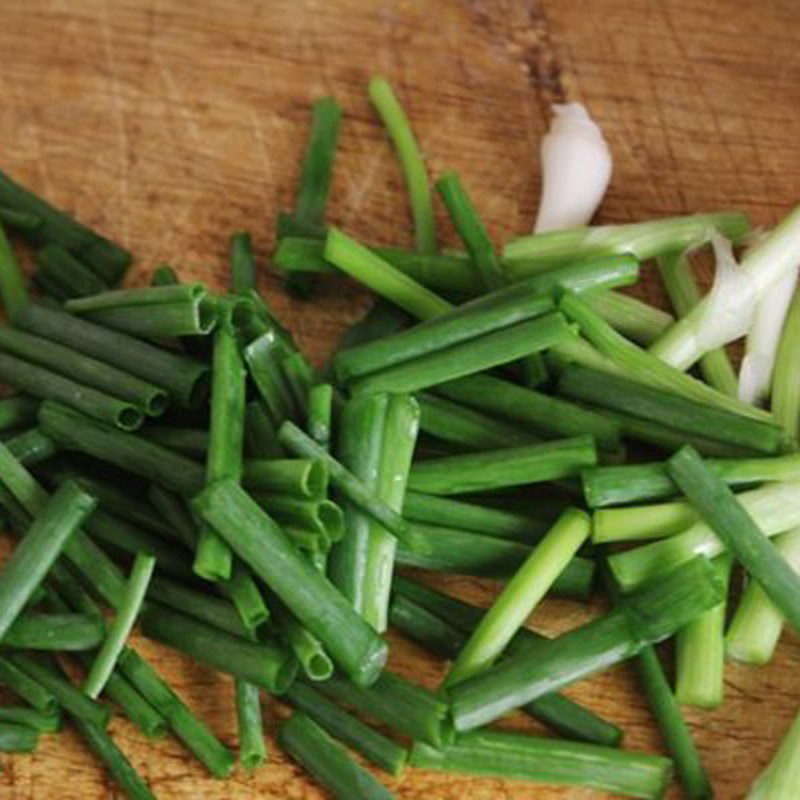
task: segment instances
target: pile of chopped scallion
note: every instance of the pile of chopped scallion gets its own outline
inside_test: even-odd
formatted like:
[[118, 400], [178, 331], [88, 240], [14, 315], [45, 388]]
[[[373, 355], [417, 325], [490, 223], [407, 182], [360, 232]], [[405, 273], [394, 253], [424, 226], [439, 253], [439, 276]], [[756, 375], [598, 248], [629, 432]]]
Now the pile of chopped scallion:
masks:
[[[0, 752], [31, 752], [39, 738], [72, 723], [129, 798], [154, 796], [106, 731], [113, 713], [124, 715], [149, 739], [174, 734], [215, 778], [268, 766], [261, 707], [268, 696], [293, 709], [276, 734], [280, 745], [337, 798], [387, 798], [390, 793], [363, 761], [396, 778], [407, 767], [601, 789], [630, 797], [659, 798], [674, 776], [691, 799], [714, 794], [680, 706], [713, 709], [722, 702], [726, 658], [757, 666], [770, 660], [785, 624], [800, 630], [800, 295], [794, 295], [800, 258], [800, 209], [757, 238], [741, 213], [722, 212], [603, 227], [586, 227], [612, 174], [608, 146], [582, 106], [561, 107], [542, 147], [544, 192], [537, 230], [496, 251], [459, 176], [446, 173], [434, 185], [464, 246], [460, 252], [439, 250], [427, 171], [403, 111], [386, 80], [375, 78], [368, 91], [400, 158], [412, 209], [415, 249], [365, 245], [324, 223], [342, 109], [329, 97], [316, 103], [295, 208], [279, 217], [275, 263], [292, 293], [311, 298], [320, 272], [344, 272], [380, 295], [323, 369], [312, 368], [258, 293], [250, 236], [230, 237], [230, 288], [221, 294], [159, 266], [147, 288], [115, 289], [132, 261], [129, 253], [0, 174], [0, 293], [9, 324], [0, 329], [0, 380], [18, 392], [0, 401], [0, 508], [17, 544], [0, 569], [0, 685], [14, 704], [0, 704]], [[234, 678], [239, 752], [226, 747], [128, 640], [135, 626], [150, 637]], [[666, 755], [627, 751], [621, 728], [560, 691], [624, 660], [632, 660], [661, 732]], [[607, 612], [554, 639], [532, 632], [525, 621], [551, 595], [585, 601], [595, 592], [608, 596]], [[792, 800], [800, 796], [800, 723], [797, 719], [747, 797]], [[387, 669], [389, 626], [451, 663], [436, 692]], [[428, 571], [491, 577], [506, 583], [486, 610], [432, 589], [421, 577]], [[678, 318], [616, 290], [636, 284], [642, 269], [659, 269]], [[703, 298], [689, 262], [694, 251], [711, 246], [718, 256], [714, 286]], [[3, 230], [35, 247], [34, 300]], [[549, 736], [532, 736], [492, 726], [516, 709], [545, 724]], [[670, 685], [655, 645], [675, 637], [675, 683]], [[737, 376], [724, 346], [746, 334], [745, 366]], [[728, 599], [740, 571], [747, 581], [739, 600]]]

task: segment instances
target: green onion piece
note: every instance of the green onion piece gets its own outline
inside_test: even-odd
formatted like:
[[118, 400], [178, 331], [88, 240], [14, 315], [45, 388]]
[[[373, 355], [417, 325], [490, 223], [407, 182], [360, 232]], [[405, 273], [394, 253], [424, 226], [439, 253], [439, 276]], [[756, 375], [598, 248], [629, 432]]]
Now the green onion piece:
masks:
[[[116, 566], [91, 540], [82, 530], [75, 530], [64, 545], [63, 554], [86, 579], [88, 583], [99, 596], [112, 607], [117, 607], [124, 589], [124, 578]], [[0, 445], [0, 473], [3, 477], [2, 483], [7, 488], [25, 517], [23, 525], [28, 526], [28, 516], [35, 517], [43, 513], [48, 504], [49, 496], [28, 471], [17, 461], [5, 446]]]
[[759, 421], [770, 423], [772, 419], [768, 413], [743, 403], [708, 386], [655, 357], [652, 353], [643, 350], [621, 336], [591, 310], [576, 294], [566, 291], [561, 300], [559, 308], [568, 318], [579, 325], [582, 333], [592, 344], [620, 368], [628, 379], [679, 395], [689, 400], [708, 405]]
[[6, 444], [10, 453], [23, 465], [31, 467], [49, 459], [56, 453], [56, 447], [54, 442], [37, 428], [32, 428], [9, 439]]
[[570, 366], [562, 372], [558, 385], [558, 392], [578, 401], [608, 408], [616, 412], [641, 418], [665, 425], [677, 430], [722, 441], [726, 443], [771, 454], [779, 450], [783, 444], [783, 433], [778, 426], [767, 424], [690, 400], [660, 388], [578, 366]]
[[398, 776], [402, 773], [407, 757], [407, 751], [390, 739], [365, 724], [327, 699], [325, 695], [308, 685], [301, 682], [295, 682], [286, 693], [285, 698], [292, 706], [310, 717], [333, 737], [357, 751], [368, 760], [391, 775]]
[[293, 659], [281, 648], [269, 643], [256, 643], [241, 639], [174, 610], [153, 604], [146, 609], [142, 617], [142, 624], [145, 634], [189, 655], [199, 662], [253, 683], [271, 692], [279, 694], [286, 690], [295, 678], [297, 666]]
[[[340, 429], [337, 449], [342, 463], [353, 470], [353, 475], [362, 481], [371, 492], [376, 493], [377, 480], [381, 461], [389, 398], [385, 393], [353, 398], [345, 402], [340, 413]], [[332, 581], [363, 618], [373, 609], [367, 609], [365, 590], [367, 566], [367, 557], [373, 535], [370, 516], [351, 500], [344, 505], [346, 535], [331, 554], [329, 574]], [[374, 536], [380, 535], [380, 531], [376, 529]]]
[[[784, 618], [758, 582], [753, 580], [748, 583], [742, 595], [726, 636], [726, 652], [729, 657], [739, 662], [758, 666], [768, 663], [772, 658], [784, 625]], [[796, 572], [800, 571], [800, 529], [795, 529], [776, 538], [775, 548]]]
[[328, 383], [323, 383], [312, 386], [308, 398], [308, 416], [307, 425], [309, 433], [314, 440], [323, 447], [329, 448], [332, 437], [333, 419], [333, 404], [334, 390], [332, 385]]
[[[706, 521], [699, 519], [678, 535], [609, 557], [609, 562], [624, 591], [628, 591], [657, 576], [664, 573], [700, 554], [713, 557], [724, 551], [723, 544]], [[739, 495], [738, 499], [765, 535], [774, 536], [800, 525], [800, 482], [777, 482]], [[622, 509], [608, 509], [608, 513]]]
[[110, 709], [98, 703], [80, 691], [54, 669], [46, 663], [20, 653], [7, 655], [7, 660], [47, 690], [55, 697], [58, 704], [73, 717], [83, 719], [101, 728], [105, 729], [110, 721], [111, 713]]
[[[674, 496], [678, 490], [668, 473], [665, 462], [595, 467], [584, 471], [580, 477], [587, 504], [593, 508], [653, 500]], [[791, 481], [800, 479], [800, 454], [789, 454], [768, 458], [706, 460], [707, 466], [729, 486], [738, 487], [765, 481]]]
[[232, 480], [218, 482], [202, 492], [193, 503], [196, 512], [218, 531], [243, 560], [281, 599], [302, 624], [322, 642], [335, 662], [360, 684], [367, 685], [374, 681], [385, 663], [387, 647], [325, 578], [318, 573], [297, 551], [273, 521]]
[[585, 786], [632, 797], [658, 798], [662, 796], [669, 783], [672, 765], [669, 759], [659, 756], [582, 743], [565, 741], [502, 731], [474, 731], [459, 736], [457, 740], [438, 749], [422, 742], [414, 742], [409, 763], [420, 768], [467, 774], [519, 779], [566, 786]]
[[55, 733], [61, 730], [62, 725], [60, 713], [56, 711], [45, 713], [32, 708], [22, 707], [0, 706], [0, 723], [10, 723], [23, 726], [34, 730], [40, 733]]
[[[69, 538], [95, 508], [96, 501], [74, 484], [68, 483], [62, 487], [45, 503], [22, 541], [0, 570], [0, 639], [4, 638], [12, 625], [66, 545]], [[15, 460], [8, 453], [8, 459]]]
[[217, 302], [201, 284], [181, 284], [173, 286], [148, 287], [107, 291], [66, 301], [65, 310], [91, 322], [135, 336], [147, 339], [167, 339], [171, 337], [206, 335], [213, 330], [217, 322]]
[[476, 775], [527, 780], [557, 785], [584, 786], [638, 798], [660, 798], [668, 786], [671, 774], [671, 761], [661, 756], [615, 749], [592, 744], [571, 742], [502, 731], [474, 731], [459, 736], [456, 741], [438, 749], [421, 742], [414, 742], [409, 764], [419, 768]]
[[109, 627], [105, 640], [97, 655], [85, 680], [83, 689], [88, 696], [96, 699], [102, 691], [128, 638], [143, 604], [156, 562], [152, 555], [138, 554], [135, 559], [122, 603], [113, 621]]
[[37, 251], [36, 256], [37, 269], [36, 280], [46, 285], [52, 284], [58, 287], [67, 298], [78, 298], [104, 292], [108, 289], [108, 284], [94, 273], [92, 269], [61, 246], [57, 245], [46, 245]]
[[83, 651], [95, 648], [102, 642], [104, 633], [102, 620], [79, 614], [47, 614], [27, 612], [18, 617], [2, 638], [2, 645], [10, 648], [53, 651]]
[[709, 232], [715, 228], [728, 239], [739, 240], [750, 231], [747, 217], [733, 211], [668, 218], [646, 222], [621, 225], [590, 226], [537, 234], [521, 237], [506, 244], [503, 255], [507, 273], [515, 280], [558, 264], [573, 262], [577, 260], [613, 254], [631, 254], [642, 262], [661, 254], [685, 249], [708, 240]]
[[[422, 253], [390, 247], [370, 247], [378, 256], [428, 289], [466, 296], [474, 296], [482, 292], [483, 286], [480, 276], [476, 272], [465, 253]], [[281, 238], [272, 258], [273, 265], [285, 273], [302, 272], [335, 272], [335, 268], [324, 259], [324, 241], [312, 238], [286, 236]]]
[[345, 497], [361, 508], [386, 528], [401, 541], [409, 539], [410, 534], [409, 529], [403, 518], [378, 497], [360, 480], [290, 421], [285, 421], [279, 431], [279, 441], [285, 449], [297, 457], [321, 460], [326, 465], [331, 485]]
[[[788, 272], [797, 266], [796, 252], [800, 219], [800, 208], [795, 208], [766, 235], [746, 251], [741, 261], [742, 273], [748, 276], [748, 284], [739, 290], [737, 300], [743, 308], [756, 304], [770, 287]], [[650, 348], [650, 352], [658, 358], [682, 370], [689, 369], [709, 348], [699, 334], [705, 321], [710, 301], [708, 296], [701, 301]], [[725, 309], [729, 316], [735, 316], [741, 309], [737, 306]], [[731, 338], [735, 338], [740, 334], [730, 331]]]
[[510, 447], [520, 444], [534, 444], [539, 438], [510, 424], [485, 415], [460, 404], [426, 393], [415, 395], [420, 407], [420, 430], [443, 441], [458, 445], [467, 450], [476, 450]]
[[796, 630], [800, 630], [800, 578], [769, 541], [754, 520], [742, 506], [728, 487], [707, 468], [697, 453], [686, 446], [669, 460], [668, 468], [672, 477], [704, 520], [750, 575], [761, 583], [769, 597]]
[[669, 503], [602, 509], [596, 510], [593, 515], [592, 528], [592, 541], [596, 544], [604, 544], [619, 541], [637, 541], [663, 538], [681, 533], [691, 526], [697, 519], [697, 514], [687, 501], [674, 501]]
[[16, 211], [31, 214], [38, 218], [39, 224], [31, 228], [20, 228], [19, 232], [37, 246], [48, 243], [59, 244], [73, 253], [88, 265], [110, 285], [116, 284], [123, 276], [131, 262], [131, 253], [73, 219], [13, 181], [5, 174], [0, 173], [0, 204]]
[[334, 668], [333, 663], [328, 655], [319, 639], [302, 626], [277, 600], [274, 608], [276, 620], [281, 638], [294, 655], [308, 679], [315, 681], [327, 680], [333, 674]]
[[88, 720], [73, 715], [73, 721], [90, 748], [103, 762], [108, 772], [123, 790], [130, 800], [157, 800], [146, 783], [135, 770], [122, 751], [118, 749], [113, 740], [101, 727]]
[[350, 757], [346, 750], [335, 742], [311, 717], [295, 712], [279, 729], [278, 738], [281, 745], [291, 757], [305, 767], [320, 784], [330, 791], [335, 800], [389, 800], [393, 797], [373, 776]]
[[292, 395], [279, 361], [283, 353], [283, 345], [274, 331], [270, 330], [250, 343], [244, 350], [244, 358], [250, 375], [273, 422], [278, 425], [285, 419], [298, 417]]
[[344, 516], [341, 508], [334, 502], [327, 500], [308, 500], [289, 495], [279, 495], [266, 492], [254, 492], [253, 497], [270, 515], [275, 517], [280, 523], [296, 527], [308, 529], [326, 534], [333, 541], [339, 541], [342, 537], [345, 529]]
[[245, 294], [251, 290], [255, 289], [255, 267], [251, 236], [248, 232], [236, 232], [230, 236], [228, 244], [231, 273], [231, 288], [234, 293]]
[[648, 584], [644, 590], [628, 598], [611, 613], [587, 623], [552, 641], [545, 642], [513, 659], [499, 663], [485, 672], [453, 687], [450, 691], [453, 718], [457, 731], [471, 730], [494, 720], [511, 710], [637, 654], [646, 646], [665, 639], [704, 611], [717, 605], [722, 600], [722, 592], [711, 565], [704, 559], [695, 559], [661, 579]]
[[42, 714], [52, 715], [57, 712], [58, 702], [52, 692], [47, 689], [14, 664], [6, 657], [0, 657], [0, 684], [12, 692]]
[[163, 286], [176, 285], [180, 283], [179, 277], [173, 267], [166, 264], [162, 264], [155, 269], [152, 274], [150, 284], [152, 286]]
[[1, 224], [0, 227], [0, 297], [7, 316], [11, 321], [15, 320], [19, 312], [29, 301], [26, 283]]
[[[676, 639], [676, 665], [675, 696], [679, 703], [713, 710], [722, 703], [723, 695], [725, 640], [724, 634], [726, 611], [726, 603], [724, 599], [719, 605], [701, 614], [678, 632]], [[713, 563], [726, 597], [733, 562], [727, 553], [717, 557]]]
[[38, 732], [34, 729], [23, 725], [0, 721], [0, 752], [9, 753], [30, 753], [35, 751], [38, 743]]
[[[396, 394], [389, 397], [380, 445], [380, 453], [376, 474], [375, 493], [390, 509], [401, 514], [419, 427], [420, 411], [417, 401], [409, 395]], [[396, 555], [397, 541], [390, 531], [373, 519], [368, 519], [369, 533], [367, 543], [363, 587], [362, 615], [380, 634], [386, 630], [388, 622], [388, 612], [394, 563]]]
[[486, 291], [496, 289], [505, 284], [505, 277], [487, 231], [456, 172], [450, 172], [440, 178], [436, 183], [436, 188], [445, 204], [456, 229], [480, 275]]
[[370, 99], [382, 120], [397, 151], [409, 195], [415, 231], [416, 250], [422, 254], [435, 253], [437, 248], [436, 241], [435, 219], [424, 161], [408, 120], [388, 81], [384, 77], [376, 76], [370, 80], [368, 91]]
[[800, 359], [798, 359], [798, 343], [800, 343], [800, 292], [795, 292], [784, 326], [779, 345], [773, 374], [771, 408], [776, 421], [786, 432], [792, 441], [797, 441], [800, 434]]
[[[522, 710], [568, 738], [612, 746], [617, 745], [622, 737], [622, 731], [566, 697], [550, 693], [523, 707]], [[395, 595], [390, 608], [391, 624], [406, 635], [434, 652], [448, 658], [454, 658], [467, 638], [467, 634], [453, 624], [438, 617], [434, 613], [401, 595]], [[475, 608], [479, 620], [483, 611]], [[535, 634], [523, 630], [519, 633]]]
[[260, 459], [244, 461], [242, 484], [253, 490], [261, 490], [308, 499], [319, 499], [325, 497], [327, 490], [327, 476], [324, 465], [320, 462], [307, 459]]
[[324, 254], [327, 260], [341, 270], [372, 289], [378, 294], [420, 319], [426, 319], [448, 312], [452, 305], [393, 267], [371, 251], [335, 228], [331, 228], [327, 236]]
[[[214, 335], [209, 443], [206, 464], [206, 485], [228, 478], [240, 482], [242, 474], [242, 457], [244, 437], [244, 419], [246, 396], [246, 378], [245, 369], [231, 318], [231, 308], [227, 307], [225, 316]], [[204, 525], [201, 530], [194, 563], [194, 571], [203, 578], [213, 581], [221, 581], [230, 578], [232, 569], [232, 552], [223, 539], [209, 526]]]
[[132, 431], [139, 427], [143, 420], [143, 413], [139, 408], [131, 403], [77, 382], [58, 373], [3, 352], [0, 356], [0, 380], [24, 392], [40, 399], [58, 401], [75, 409], [88, 416], [113, 425], [123, 430]]
[[42, 432], [51, 437], [60, 447], [81, 452], [143, 477], [185, 496], [193, 496], [204, 484], [202, 465], [171, 450], [137, 436], [110, 427], [77, 413], [66, 407], [57, 403], [47, 401], [40, 406], [39, 423]]
[[315, 373], [303, 355], [298, 352], [293, 352], [281, 359], [281, 366], [285, 380], [289, 388], [296, 411], [297, 418], [305, 422], [308, 415], [308, 395], [315, 380]]
[[267, 757], [266, 746], [263, 733], [263, 725], [260, 701], [260, 692], [257, 686], [246, 681], [237, 679], [235, 683], [235, 699], [239, 737], [239, 759], [245, 770], [252, 770], [263, 764]]
[[[455, 574], [497, 578], [507, 578], [514, 574], [531, 554], [531, 548], [522, 543], [445, 527], [416, 523], [411, 526], [416, 549], [409, 549], [400, 542], [396, 555], [397, 563], [426, 570]], [[593, 560], [575, 556], [553, 584], [552, 594], [583, 600], [587, 599], [591, 592], [595, 570]]]
[[578, 475], [581, 469], [596, 464], [597, 456], [593, 439], [589, 436], [579, 436], [546, 443], [431, 459], [415, 463], [409, 478], [409, 488], [421, 492], [444, 495], [461, 494], [535, 483]]
[[590, 530], [590, 521], [586, 514], [575, 508], [569, 508], [562, 514], [551, 529], [537, 545], [485, 614], [452, 665], [444, 686], [453, 686], [489, 668], [496, 660], [545, 595], [550, 587], [588, 537]]
[[[701, 301], [702, 297], [689, 262], [684, 253], [676, 252], [658, 257], [657, 264], [664, 286], [678, 317], [685, 317]], [[714, 388], [733, 397], [738, 397], [738, 379], [727, 353], [723, 347], [708, 352], [700, 360], [700, 370], [706, 382]]]
[[65, 346], [117, 367], [148, 382], [167, 390], [175, 401], [183, 406], [192, 407], [198, 406], [206, 392], [208, 373], [206, 365], [147, 343], [126, 334], [99, 326], [65, 313], [33, 304], [28, 304], [14, 321], [16, 326], [32, 334], [56, 341]]
[[586, 293], [584, 300], [589, 307], [622, 335], [640, 344], [647, 345], [654, 341], [674, 323], [674, 317], [666, 312], [632, 296], [612, 291]]
[[373, 685], [366, 688], [357, 686], [336, 674], [329, 680], [315, 685], [321, 692], [339, 703], [352, 707], [360, 713], [384, 723], [389, 728], [413, 739], [427, 742], [436, 747], [442, 746], [448, 735], [448, 705], [443, 699], [420, 686], [390, 671], [384, 671]]
[[791, 800], [796, 796], [798, 783], [800, 779], [800, 714], [794, 720], [769, 764], [758, 777], [751, 787], [747, 795], [747, 800]]
[[139, 435], [151, 441], [190, 457], [205, 461], [208, 447], [209, 433], [207, 429], [175, 427], [161, 425], [147, 425], [139, 430]]
[[489, 375], [480, 374], [445, 383], [436, 387], [436, 393], [496, 416], [529, 426], [533, 431], [547, 435], [566, 436], [588, 434], [594, 437], [599, 448], [610, 450], [617, 448], [620, 442], [620, 425], [601, 414], [560, 398], [552, 397]]
[[236, 609], [229, 601], [211, 594], [193, 589], [167, 578], [156, 576], [150, 582], [147, 597], [176, 610], [180, 611], [208, 624], [239, 637], [246, 638], [250, 637], [249, 629], [244, 626]]
[[495, 537], [530, 543], [539, 539], [549, 526], [546, 521], [531, 518], [525, 515], [468, 502], [408, 490], [404, 499], [403, 516], [410, 521], [436, 525], [445, 520], [455, 528]]
[[226, 778], [231, 772], [234, 761], [233, 755], [219, 741], [201, 720], [197, 719], [170, 687], [142, 657], [130, 648], [125, 648], [120, 656], [119, 665], [123, 673], [152, 706], [160, 709], [174, 733], [197, 757], [215, 777]]
[[418, 358], [363, 377], [353, 382], [352, 389], [355, 393], [384, 391], [397, 392], [414, 391], [489, 369], [546, 349], [558, 342], [576, 336], [561, 314], [551, 313], [536, 319], [521, 322], [445, 349], [432, 352]]

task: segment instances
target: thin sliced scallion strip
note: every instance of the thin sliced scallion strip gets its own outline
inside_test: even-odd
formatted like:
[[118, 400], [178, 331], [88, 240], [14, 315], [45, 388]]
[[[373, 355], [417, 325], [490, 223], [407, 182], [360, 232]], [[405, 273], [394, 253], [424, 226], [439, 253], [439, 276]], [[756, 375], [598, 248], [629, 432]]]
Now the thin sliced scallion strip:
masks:
[[414, 221], [416, 250], [424, 254], [437, 252], [435, 219], [425, 165], [417, 142], [407, 118], [390, 85], [386, 79], [376, 76], [371, 79], [368, 91], [372, 102], [383, 121], [397, 151], [410, 199], [412, 215]]
[[83, 686], [83, 690], [90, 697], [96, 700], [102, 691], [115, 667], [118, 658], [134, 625], [143, 604], [156, 562], [153, 556], [140, 553], [135, 558], [122, 602], [112, 623], [108, 628], [105, 639], [90, 669]]
[[455, 659], [445, 681], [445, 686], [451, 686], [467, 679], [491, 666], [544, 596], [559, 574], [566, 566], [589, 535], [590, 525], [588, 515], [575, 508], [566, 510], [537, 545], [494, 602]]

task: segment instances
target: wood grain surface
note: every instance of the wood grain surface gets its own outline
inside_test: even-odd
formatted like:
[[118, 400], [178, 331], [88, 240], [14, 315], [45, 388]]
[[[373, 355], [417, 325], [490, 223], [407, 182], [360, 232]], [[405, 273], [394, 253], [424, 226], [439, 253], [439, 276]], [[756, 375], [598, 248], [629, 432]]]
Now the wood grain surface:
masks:
[[[364, 241], [403, 245], [412, 242], [408, 210], [397, 163], [364, 94], [369, 75], [382, 71], [397, 87], [435, 176], [446, 169], [458, 169], [497, 241], [531, 229], [538, 196], [537, 148], [553, 101], [579, 100], [587, 104], [609, 138], [615, 161], [613, 182], [599, 219], [611, 222], [722, 208], [743, 208], [762, 226], [773, 222], [800, 198], [800, 29], [793, 0], [754, 3], [749, 0], [597, 0], [382, 2], [364, 0], [241, 2], [0, 0], [0, 167], [128, 247], [137, 255], [130, 283], [143, 283], [155, 265], [166, 260], [187, 274], [220, 286], [226, 281], [225, 240], [233, 229], [252, 230], [260, 262], [260, 287], [307, 352], [318, 362], [330, 351], [341, 331], [368, 307], [368, 295], [344, 279], [329, 278], [313, 305], [286, 299], [268, 265], [276, 212], [290, 206], [312, 101], [322, 94], [335, 95], [346, 109], [329, 218]], [[797, 708], [800, 689], [797, 640], [787, 635], [773, 664], [757, 671], [728, 666], [725, 705], [713, 713], [687, 712], [720, 798], [740, 798], [772, 752]], [[272, 744], [270, 763], [251, 776], [238, 772], [227, 782], [213, 781], [173, 738], [153, 746], [122, 720], [113, 721], [112, 734], [160, 798], [311, 800], [324, 794]], [[0, 797], [9, 800], [116, 798], [121, 796], [71, 731], [45, 740], [36, 755], [2, 758]], [[164, 670], [178, 691], [228, 745], [236, 746], [236, 730], [230, 680], [142, 640], [141, 647]], [[628, 666], [622, 666], [568, 692], [625, 728], [628, 747], [659, 751], [660, 740]], [[587, 798], [597, 794], [410, 770], [390, 787], [404, 800]], [[433, 687], [442, 675], [444, 665], [392, 635], [391, 666]], [[533, 622], [550, 633], [570, 628], [592, 612], [575, 604], [549, 601]], [[433, 582], [485, 605], [498, 588], [489, 582], [451, 578]], [[664, 300], [656, 280], [648, 275], [639, 291], [656, 303]], [[278, 702], [267, 705], [270, 727], [285, 713]], [[507, 725], [533, 730], [532, 723], [512, 717]], [[455, 241], [440, 215], [444, 242]]]

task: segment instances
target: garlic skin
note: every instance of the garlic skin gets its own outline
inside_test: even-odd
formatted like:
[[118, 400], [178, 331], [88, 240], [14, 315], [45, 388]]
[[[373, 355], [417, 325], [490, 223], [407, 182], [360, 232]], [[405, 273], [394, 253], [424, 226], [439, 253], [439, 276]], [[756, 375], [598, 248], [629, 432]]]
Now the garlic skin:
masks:
[[603, 198], [611, 177], [612, 161], [610, 150], [599, 127], [591, 118], [583, 105], [578, 103], [553, 105], [554, 115], [550, 129], [541, 142], [540, 153], [542, 168], [542, 188], [540, 205], [534, 230], [535, 234], [587, 225]]

